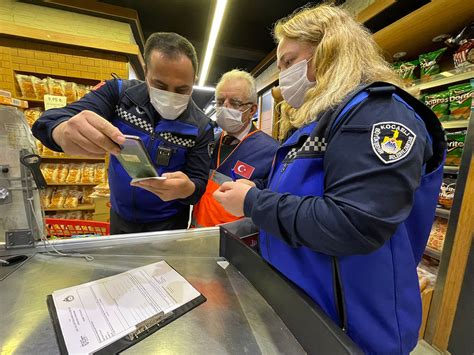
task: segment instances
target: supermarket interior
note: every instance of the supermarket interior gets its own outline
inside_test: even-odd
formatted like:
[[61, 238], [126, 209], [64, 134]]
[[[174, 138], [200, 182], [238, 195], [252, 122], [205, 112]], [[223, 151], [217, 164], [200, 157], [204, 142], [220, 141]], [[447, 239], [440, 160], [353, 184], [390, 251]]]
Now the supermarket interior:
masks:
[[474, 258], [472, 244], [474, 237], [474, 12], [471, 0], [335, 0], [331, 1], [285, 0], [153, 0], [0, 0], [0, 314], [0, 354], [241, 354], [474, 354]]

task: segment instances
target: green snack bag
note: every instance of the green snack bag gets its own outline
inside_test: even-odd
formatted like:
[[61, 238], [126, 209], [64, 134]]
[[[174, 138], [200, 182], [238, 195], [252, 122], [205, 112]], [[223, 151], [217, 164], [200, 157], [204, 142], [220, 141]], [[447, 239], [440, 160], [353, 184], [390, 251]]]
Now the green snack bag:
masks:
[[416, 79], [415, 70], [418, 65], [419, 65], [419, 61], [417, 60], [412, 60], [414, 61], [396, 63], [394, 66], [395, 70], [398, 74], [406, 83], [410, 83], [414, 81]]
[[446, 131], [447, 143], [448, 146], [445, 165], [452, 165], [459, 166], [461, 162], [461, 159], [463, 151], [465, 139], [466, 133], [467, 135], [467, 130], [463, 130], [455, 131]]
[[442, 55], [446, 50], [448, 48], [442, 48], [435, 51], [428, 53], [419, 55], [419, 61], [421, 69], [421, 79], [428, 79], [432, 76], [440, 72], [439, 61]]
[[449, 111], [450, 91], [446, 90], [448, 91], [438, 92], [440, 93], [429, 94], [425, 95], [424, 100], [425, 105], [429, 107], [436, 115], [440, 121], [447, 121], [449, 118]]
[[470, 116], [471, 112], [471, 108], [472, 98], [474, 90], [470, 83], [466, 83], [468, 84], [463, 84], [449, 87], [450, 97], [450, 120], [468, 120]]

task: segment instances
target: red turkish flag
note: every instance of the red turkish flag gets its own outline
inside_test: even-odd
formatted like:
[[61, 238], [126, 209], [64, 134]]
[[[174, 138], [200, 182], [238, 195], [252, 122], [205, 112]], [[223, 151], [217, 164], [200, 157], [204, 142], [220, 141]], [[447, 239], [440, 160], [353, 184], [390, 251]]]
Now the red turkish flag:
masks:
[[239, 160], [235, 165], [233, 169], [235, 173], [247, 179], [251, 179], [250, 178], [253, 173], [255, 169], [255, 168]]

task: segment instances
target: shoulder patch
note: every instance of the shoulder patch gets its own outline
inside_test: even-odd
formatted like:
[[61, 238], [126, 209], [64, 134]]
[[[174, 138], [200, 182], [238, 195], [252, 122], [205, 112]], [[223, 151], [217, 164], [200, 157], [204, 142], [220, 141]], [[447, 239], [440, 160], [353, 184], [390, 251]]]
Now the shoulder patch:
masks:
[[392, 122], [381, 122], [373, 125], [371, 133], [371, 145], [373, 150], [379, 159], [385, 164], [390, 164], [403, 159], [410, 153], [416, 139], [416, 134], [403, 124], [391, 121]]

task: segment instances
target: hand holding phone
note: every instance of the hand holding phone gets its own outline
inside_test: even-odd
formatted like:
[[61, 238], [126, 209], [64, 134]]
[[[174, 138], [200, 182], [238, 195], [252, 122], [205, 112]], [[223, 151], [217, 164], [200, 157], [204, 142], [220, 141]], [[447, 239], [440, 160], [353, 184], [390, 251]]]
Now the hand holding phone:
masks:
[[166, 177], [160, 177], [156, 170], [142, 141], [138, 136], [125, 135], [125, 142], [121, 146], [121, 152], [116, 157], [132, 179], [132, 183], [149, 179], [162, 180], [166, 179]]

